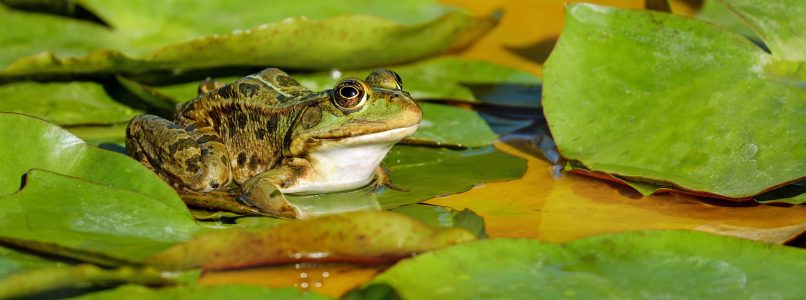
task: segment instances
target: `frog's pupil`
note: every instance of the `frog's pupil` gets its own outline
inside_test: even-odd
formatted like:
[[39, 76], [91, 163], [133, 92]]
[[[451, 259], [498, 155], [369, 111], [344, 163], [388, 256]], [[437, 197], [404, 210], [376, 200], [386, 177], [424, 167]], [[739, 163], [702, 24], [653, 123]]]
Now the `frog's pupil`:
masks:
[[402, 86], [402, 80], [400, 76], [395, 72], [391, 72], [393, 73], [398, 84], [398, 85]]
[[358, 91], [358, 90], [353, 87], [348, 87], [343, 87], [339, 92], [342, 97], [347, 98], [352, 98], [357, 96], [359, 92]]

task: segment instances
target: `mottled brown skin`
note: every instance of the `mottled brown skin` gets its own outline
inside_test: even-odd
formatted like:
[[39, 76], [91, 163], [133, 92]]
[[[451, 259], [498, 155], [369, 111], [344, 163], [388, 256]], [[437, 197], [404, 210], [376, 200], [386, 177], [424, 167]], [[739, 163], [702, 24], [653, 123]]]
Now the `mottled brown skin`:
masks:
[[[143, 115], [133, 118], [127, 129], [127, 147], [129, 154], [176, 186], [196, 192], [208, 192], [227, 188], [233, 183], [241, 187], [242, 193], [239, 199], [269, 214], [294, 217], [294, 212], [279, 190], [297, 184], [302, 179], [310, 179], [316, 163], [309, 157], [323, 141], [336, 140], [379, 132], [418, 124], [421, 118], [420, 108], [402, 88], [399, 76], [393, 72], [381, 69], [373, 71], [364, 82], [356, 79], [343, 80], [332, 90], [313, 92], [303, 87], [281, 70], [271, 68], [223, 86], [209, 80], [202, 82], [197, 98], [178, 105], [174, 122], [152, 115]], [[346, 107], [340, 104], [354, 105], [356, 98], [345, 98], [342, 94], [351, 92], [348, 85], [364, 93], [364, 101], [354, 107]]]

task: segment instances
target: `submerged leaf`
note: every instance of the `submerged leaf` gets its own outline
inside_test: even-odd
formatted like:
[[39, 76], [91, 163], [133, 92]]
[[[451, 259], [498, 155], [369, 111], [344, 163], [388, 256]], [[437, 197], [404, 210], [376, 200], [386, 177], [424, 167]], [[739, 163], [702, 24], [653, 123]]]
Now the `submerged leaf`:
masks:
[[0, 111], [20, 113], [37, 117], [61, 125], [111, 124], [127, 122], [139, 112], [116, 102], [106, 93], [101, 85], [92, 82], [44, 83], [26, 82], [0, 84]]
[[430, 227], [402, 215], [388, 212], [358, 212], [346, 214], [333, 215], [302, 221], [283, 224], [276, 228], [258, 231], [235, 231], [213, 232], [201, 235], [189, 242], [175, 246], [150, 258], [147, 262], [162, 269], [179, 270], [200, 267], [205, 270], [214, 270], [240, 268], [266, 264], [277, 264], [297, 262], [336, 262], [379, 263], [390, 262], [422, 252], [441, 248], [475, 239], [469, 232], [457, 228], [438, 229]]
[[518, 299], [603, 298], [646, 299], [669, 298], [725, 299], [732, 298], [769, 298], [792, 299], [801, 297], [800, 283], [806, 280], [806, 251], [798, 249], [696, 232], [676, 231], [642, 231], [593, 237], [562, 244], [554, 244], [531, 240], [496, 239], [468, 243], [421, 255], [413, 259], [402, 261], [377, 277], [366, 286], [388, 285], [394, 288], [402, 299], [440, 299], [501, 298]]
[[137, 192], [95, 183], [76, 178], [39, 170], [33, 170], [27, 173], [25, 185], [19, 192], [0, 198], [0, 240], [20, 246], [51, 254], [70, 257], [110, 265], [140, 262], [151, 255], [176, 243], [190, 239], [198, 228], [185, 208], [173, 206]]
[[[796, 73], [786, 73], [787, 68], [804, 63], [790, 61], [800, 58], [787, 42], [798, 38], [787, 38], [800, 23], [794, 22], [781, 30], [781, 37], [770, 33], [764, 37], [776, 39], [772, 56], [742, 37], [705, 23], [662, 13], [626, 10], [582, 4], [568, 6], [563, 34], [546, 66], [544, 110], [559, 150], [568, 159], [578, 161], [588, 169], [636, 181], [656, 183], [714, 197], [746, 199], [765, 191], [803, 178], [806, 174], [806, 145], [801, 137], [806, 135], [806, 92]], [[788, 13], [768, 11], [774, 7], [799, 11], [805, 8], [802, 2], [791, 1], [788, 5], [759, 4], [757, 12], [747, 13], [771, 26], [785, 21]], [[593, 70], [581, 73], [577, 70]]]
[[142, 286], [132, 285], [123, 286], [113, 290], [97, 292], [84, 295], [75, 299], [89, 300], [118, 299], [160, 300], [165, 299], [196, 299], [200, 300], [237, 299], [259, 299], [292, 300], [296, 299], [311, 300], [325, 300], [331, 299], [320, 294], [309, 292], [302, 292], [295, 288], [268, 288], [249, 285], [234, 285], [209, 286], [193, 285], [154, 289]]
[[407, 191], [385, 190], [377, 197], [383, 208], [392, 208], [408, 204], [416, 203], [439, 196], [467, 191], [475, 185], [486, 182], [513, 179], [521, 177], [527, 169], [525, 160], [501, 152], [490, 146], [478, 149], [460, 150], [450, 150], [442, 148], [435, 148], [404, 146], [397, 146], [392, 149], [384, 160], [385, 166], [390, 170], [389, 175], [393, 183]]
[[453, 227], [464, 229], [472, 233], [478, 238], [486, 238], [487, 236], [485, 229], [484, 219], [470, 209], [456, 210], [447, 207], [425, 204], [411, 204], [391, 209], [390, 211], [402, 214], [408, 216], [428, 225], [448, 228]]

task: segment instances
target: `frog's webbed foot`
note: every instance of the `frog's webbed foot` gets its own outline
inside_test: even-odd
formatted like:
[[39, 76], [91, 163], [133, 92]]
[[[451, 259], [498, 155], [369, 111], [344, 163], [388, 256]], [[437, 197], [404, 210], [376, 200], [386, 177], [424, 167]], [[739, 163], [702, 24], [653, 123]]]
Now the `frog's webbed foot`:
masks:
[[299, 209], [287, 200], [280, 190], [280, 186], [289, 179], [290, 172], [283, 167], [277, 169], [273, 169], [259, 174], [243, 183], [241, 193], [235, 200], [247, 205], [255, 207], [262, 212], [276, 216], [295, 219], [300, 217], [300, 213]]
[[398, 186], [393, 183], [388, 175], [388, 170], [381, 165], [376, 168], [375, 171], [377, 190], [383, 187], [387, 187], [394, 190], [404, 192], [408, 192], [409, 190]]

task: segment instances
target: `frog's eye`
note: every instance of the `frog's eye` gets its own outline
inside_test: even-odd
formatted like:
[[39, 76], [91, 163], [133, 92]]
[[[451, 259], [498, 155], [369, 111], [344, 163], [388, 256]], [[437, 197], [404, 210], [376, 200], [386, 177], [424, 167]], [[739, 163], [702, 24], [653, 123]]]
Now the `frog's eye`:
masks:
[[393, 74], [398, 85], [398, 89], [402, 89], [403, 84], [402, 81], [402, 80], [398, 73], [397, 73], [393, 71], [389, 71]]
[[367, 76], [366, 81], [368, 84], [374, 87], [379, 87], [387, 89], [398, 90], [402, 90], [402, 80], [396, 72], [380, 68], [374, 70]]
[[354, 109], [360, 107], [366, 101], [367, 93], [364, 84], [357, 80], [353, 79], [345, 79], [338, 83], [333, 90], [333, 100], [336, 105], [337, 106], [342, 109]]

